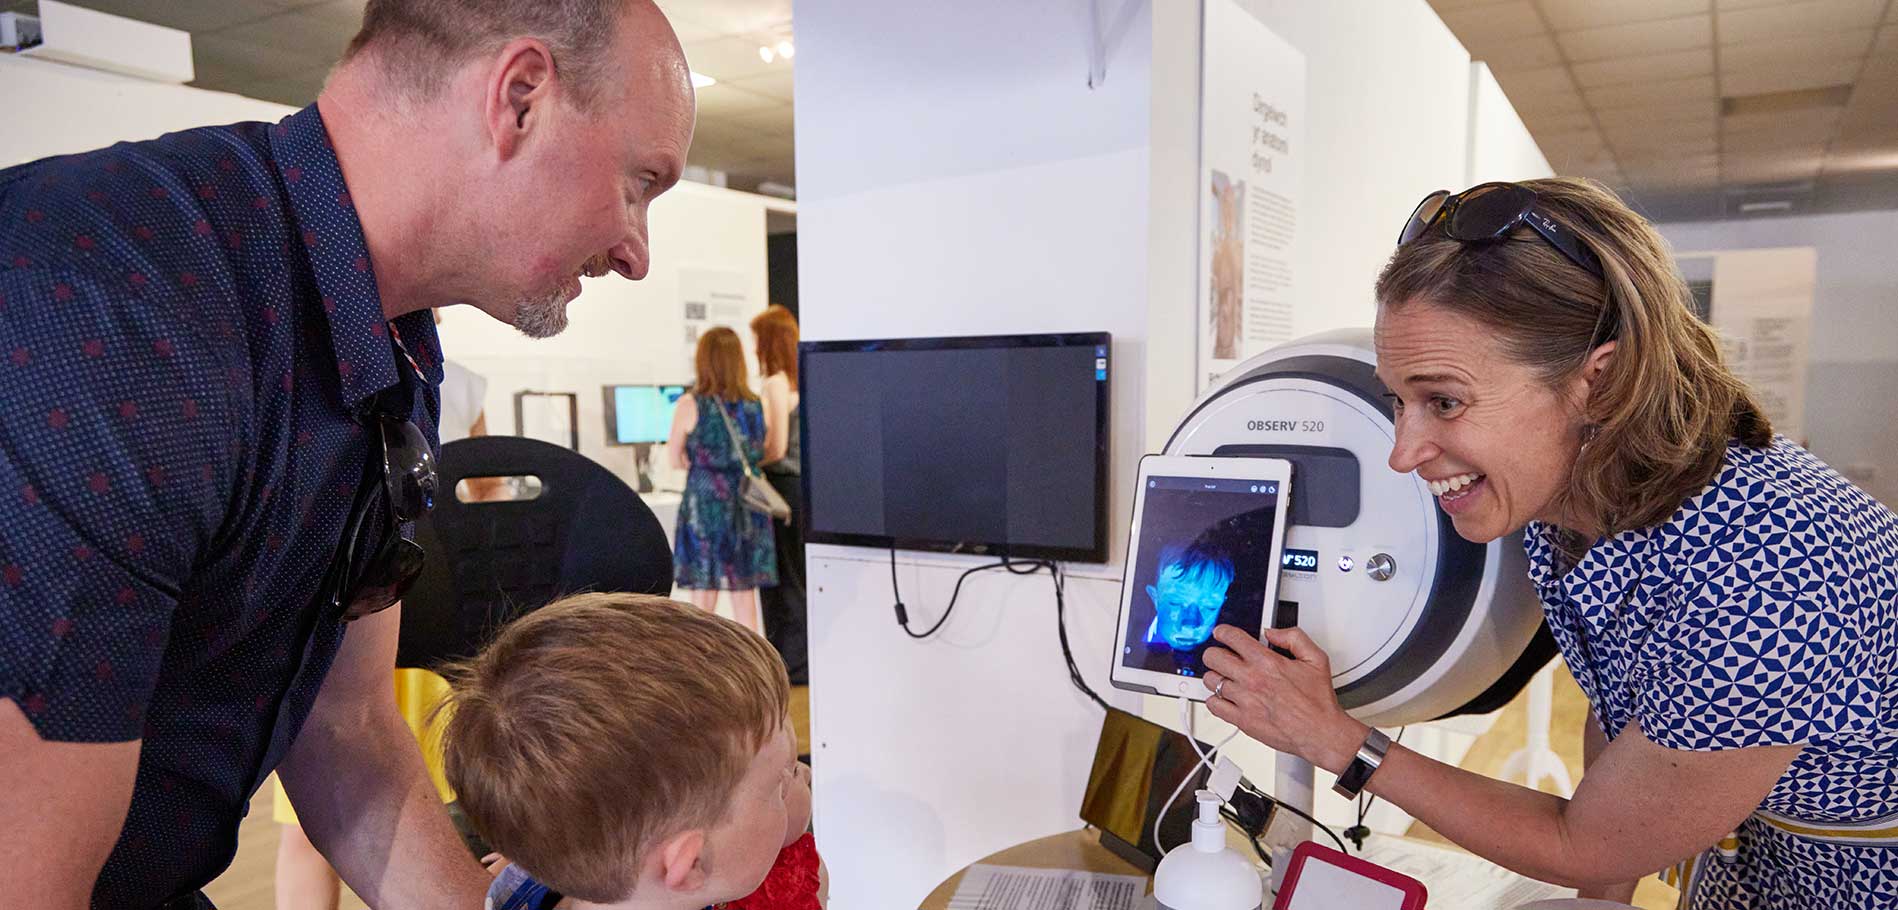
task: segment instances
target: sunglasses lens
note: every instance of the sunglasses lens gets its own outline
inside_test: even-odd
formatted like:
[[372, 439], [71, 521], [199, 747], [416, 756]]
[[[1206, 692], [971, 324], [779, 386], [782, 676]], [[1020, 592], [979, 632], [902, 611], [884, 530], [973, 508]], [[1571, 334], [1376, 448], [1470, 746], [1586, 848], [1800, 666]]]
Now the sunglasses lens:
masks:
[[1499, 239], [1517, 226], [1534, 205], [1535, 192], [1523, 187], [1505, 184], [1494, 184], [1475, 188], [1463, 194], [1456, 211], [1452, 213], [1447, 228], [1448, 235], [1460, 241], [1482, 241]]
[[424, 552], [417, 543], [397, 536], [392, 538], [365, 570], [344, 612], [344, 619], [349, 622], [381, 611], [398, 602], [418, 577], [424, 564]]
[[414, 520], [432, 509], [436, 496], [437, 476], [434, 455], [418, 428], [408, 421], [385, 416], [382, 421], [384, 452], [386, 461], [385, 484], [396, 519], [405, 522]]
[[1425, 197], [1413, 212], [1400, 235], [1398, 245], [1402, 246], [1409, 243], [1425, 232], [1437, 218], [1449, 196], [1448, 192], [1439, 190]]

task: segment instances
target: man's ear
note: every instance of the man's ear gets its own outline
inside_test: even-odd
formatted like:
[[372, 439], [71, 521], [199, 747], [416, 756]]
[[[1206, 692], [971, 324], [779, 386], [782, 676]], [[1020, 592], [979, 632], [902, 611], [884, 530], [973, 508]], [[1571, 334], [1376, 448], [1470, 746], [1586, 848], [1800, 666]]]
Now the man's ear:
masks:
[[491, 77], [486, 84], [484, 118], [492, 142], [501, 160], [508, 160], [519, 154], [529, 134], [545, 117], [558, 81], [551, 50], [537, 38], [520, 38], [510, 42], [496, 55]]
[[708, 876], [702, 862], [707, 833], [700, 829], [691, 829], [673, 835], [661, 843], [657, 852], [658, 871], [667, 890], [676, 893], [697, 893], [705, 888]]
[[1157, 592], [1157, 588], [1153, 585], [1146, 585], [1145, 589], [1148, 596], [1157, 609], [1159, 602]]

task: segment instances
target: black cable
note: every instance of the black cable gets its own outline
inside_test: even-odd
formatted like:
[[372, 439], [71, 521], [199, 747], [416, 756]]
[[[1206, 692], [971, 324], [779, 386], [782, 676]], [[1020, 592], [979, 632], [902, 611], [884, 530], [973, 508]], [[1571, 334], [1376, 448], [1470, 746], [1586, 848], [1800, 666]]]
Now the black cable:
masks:
[[1006, 568], [1008, 563], [1003, 561], [975, 566], [964, 571], [959, 577], [948, 603], [939, 619], [926, 631], [918, 633], [910, 629], [906, 606], [902, 602], [898, 588], [896, 566], [896, 548], [892, 546], [890, 553], [892, 588], [896, 618], [903, 631], [912, 638], [920, 640], [935, 634], [946, 622], [952, 613], [958, 599], [961, 587], [968, 577], [977, 572], [998, 568]]
[[1331, 828], [1305, 812], [1282, 801], [1274, 799], [1254, 785], [1247, 781], [1242, 781], [1242, 785], [1256, 795], [1269, 800], [1278, 807], [1288, 811], [1295, 816], [1310, 823], [1315, 827], [1323, 830], [1338, 846], [1341, 852], [1350, 852], [1342, 838]]
[[1238, 815], [1229, 809], [1223, 807], [1220, 811], [1222, 816], [1243, 834], [1246, 835], [1256, 855], [1265, 867], [1269, 868], [1273, 865], [1269, 856], [1263, 849], [1257, 837], [1248, 830], [1243, 821]]
[[1111, 707], [1087, 684], [1073, 656], [1065, 625], [1065, 574], [1059, 564], [1051, 561], [1014, 561], [1005, 557], [1001, 561], [972, 567], [961, 574], [941, 617], [926, 631], [919, 633], [910, 629], [906, 605], [901, 600], [896, 568], [896, 549], [893, 545], [890, 552], [892, 588], [895, 614], [900, 627], [913, 639], [923, 640], [936, 633], [949, 618], [957, 602], [962, 585], [971, 574], [1000, 567], [1015, 576], [1033, 575], [1045, 568], [1050, 574], [1055, 593], [1058, 638], [1069, 677], [1074, 686], [1105, 711]]
[[[1365, 841], [1371, 832], [1365, 822], [1369, 809], [1374, 806], [1377, 799], [1376, 794], [1360, 794], [1357, 800], [1356, 822], [1352, 827], [1347, 829], [1345, 834], [1357, 847], [1360, 853], [1363, 851]], [[1407, 729], [1407, 725], [1399, 728], [1393, 744], [1401, 744], [1402, 737]]]
[[1057, 629], [1059, 642], [1070, 679], [1074, 686], [1105, 711], [1111, 710], [1110, 706], [1087, 684], [1074, 658], [1065, 625], [1065, 574], [1057, 563], [1045, 562], [1053, 580], [1057, 610]]

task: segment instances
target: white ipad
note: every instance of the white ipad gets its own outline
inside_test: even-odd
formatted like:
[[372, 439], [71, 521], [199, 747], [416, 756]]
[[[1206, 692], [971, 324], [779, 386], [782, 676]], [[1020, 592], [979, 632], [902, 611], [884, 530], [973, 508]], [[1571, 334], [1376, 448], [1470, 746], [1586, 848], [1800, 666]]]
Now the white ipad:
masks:
[[1117, 688], [1205, 701], [1209, 694], [1201, 679], [1206, 671], [1202, 658], [1217, 625], [1233, 625], [1259, 635], [1276, 605], [1292, 467], [1285, 459], [1148, 455], [1141, 460], [1132, 527], [1125, 561], [1112, 682]]

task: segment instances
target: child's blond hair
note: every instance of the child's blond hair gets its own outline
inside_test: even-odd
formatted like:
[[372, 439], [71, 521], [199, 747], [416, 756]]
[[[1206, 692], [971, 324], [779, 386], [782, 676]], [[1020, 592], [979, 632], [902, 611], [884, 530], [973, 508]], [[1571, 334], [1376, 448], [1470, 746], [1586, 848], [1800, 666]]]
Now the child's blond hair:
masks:
[[686, 604], [646, 594], [585, 594], [559, 600], [508, 625], [477, 657], [446, 671], [454, 689], [442, 709], [448, 712], [444, 735], [445, 772], [469, 818], [490, 844], [550, 888], [582, 900], [612, 903], [632, 894], [641, 860], [659, 841], [686, 828], [710, 826], [722, 817], [754, 754], [784, 723], [790, 694], [784, 664], [767, 642], [742, 626]]

